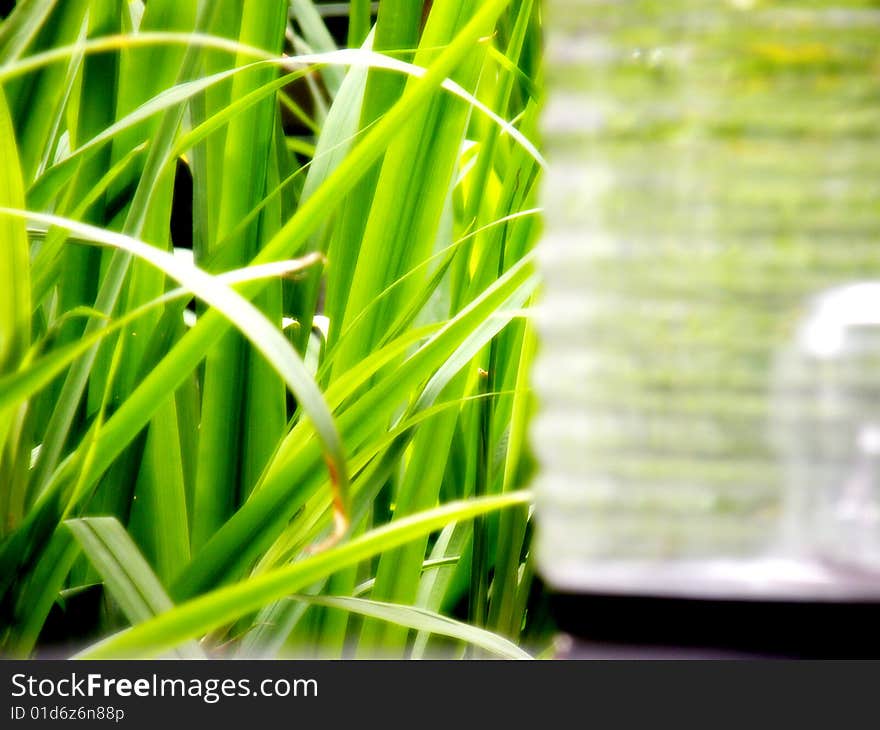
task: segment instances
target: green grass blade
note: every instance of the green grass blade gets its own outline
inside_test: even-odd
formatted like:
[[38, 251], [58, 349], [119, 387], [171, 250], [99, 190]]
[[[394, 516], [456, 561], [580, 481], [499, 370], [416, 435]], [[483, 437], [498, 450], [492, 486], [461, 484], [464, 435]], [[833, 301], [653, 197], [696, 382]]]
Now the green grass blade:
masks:
[[[493, 591], [490, 604], [489, 625], [498, 632], [511, 637], [517, 637], [521, 622], [521, 615], [516, 611], [519, 588], [520, 555], [525, 541], [529, 510], [523, 508], [508, 511], [500, 517], [496, 545], [496, 563], [493, 581]], [[504, 466], [502, 491], [510, 490], [519, 482], [522, 465], [526, 460], [525, 456], [527, 427], [530, 421], [533, 396], [527, 386], [531, 377], [531, 366], [537, 346], [537, 338], [532, 327], [527, 325], [522, 344], [516, 381], [517, 385], [510, 421], [510, 434]]]
[[[174, 608], [164, 589], [123, 527], [114, 517], [93, 517], [70, 520], [65, 523], [103, 579], [107, 588], [132, 624], [138, 624]], [[180, 648], [180, 655], [187, 658], [197, 658], [205, 656], [195, 644], [190, 643]]]
[[195, 267], [183, 263], [172, 255], [128, 236], [109, 232], [89, 225], [50, 215], [0, 207], [0, 216], [6, 215], [14, 219], [30, 219], [44, 224], [63, 227], [83, 239], [124, 251], [150, 263], [181, 284], [212, 306], [238, 328], [276, 369], [296, 396], [303, 409], [310, 417], [325, 447], [327, 457], [335, 470], [342, 486], [347, 483], [347, 472], [340, 439], [332, 416], [316, 384], [287, 340], [249, 301], [214, 277]]
[[478, 515], [528, 502], [531, 496], [527, 491], [450, 504], [391, 523], [337, 547], [235, 585], [219, 589], [180, 605], [160, 616], [107, 639], [82, 653], [79, 657], [95, 659], [140, 656], [154, 656], [230, 622], [273, 601], [296, 592], [337, 571], [441, 528], [450, 521], [470, 519]]
[[[31, 300], [28, 240], [24, 220], [8, 218], [0, 221], [0, 320], [0, 375], [16, 370], [26, 354], [31, 338]], [[20, 444], [20, 434], [25, 425], [26, 413], [22, 407], [9, 406], [0, 409], [0, 520], [0, 536], [20, 521], [18, 505], [26, 482], [24, 459], [29, 459], [27, 444]], [[13, 122], [9, 112], [3, 92], [0, 87], [0, 205], [24, 206], [24, 189]]]
[[[442, 414], [422, 426], [413, 441], [412, 455], [400, 484], [395, 511], [396, 519], [436, 505], [459, 413], [457, 409]], [[387, 551], [381, 556], [376, 572], [376, 583], [372, 593], [375, 599], [391, 601], [395, 603], [412, 603], [416, 598], [427, 541], [424, 537], [394, 551]], [[359, 646], [360, 651], [371, 654], [380, 649], [403, 649], [406, 638], [406, 624], [366, 621], [363, 626]], [[467, 374], [463, 373], [453, 380], [448, 390], [450, 396], [460, 395]]]
[[[462, 558], [468, 553], [472, 536], [472, 526], [467, 523], [456, 523], [448, 525], [431, 549], [431, 560], [442, 561], [449, 555], [455, 556], [455, 562], [452, 566], [437, 570], [423, 573], [415, 605], [431, 610], [438, 611], [445, 609], [444, 600], [457, 571], [463, 567]], [[425, 632], [419, 632], [413, 642], [411, 653], [413, 659], [425, 658], [428, 654], [430, 635]]]
[[16, 624], [21, 624], [9, 646], [13, 655], [25, 657], [30, 655], [38, 641], [43, 625], [53, 605], [58, 599], [66, 579], [75, 561], [81, 555], [81, 550], [70, 532], [62, 529], [55, 532], [47, 548], [42, 552], [37, 566], [20, 595], [15, 611]]
[[[290, 0], [291, 13], [299, 25], [305, 40], [315, 52], [325, 52], [337, 50], [336, 45], [314, 3], [310, 0]], [[336, 96], [343, 81], [345, 75], [343, 70], [335, 67], [328, 67], [322, 70], [321, 75], [330, 94], [331, 98]]]
[[161, 584], [121, 524], [113, 517], [90, 517], [70, 520], [65, 523], [102, 576], [114, 599], [119, 602], [129, 620], [133, 623], [139, 623], [171, 609], [173, 605]]
[[180, 571], [190, 560], [190, 541], [187, 499], [176, 400], [170, 397], [161, 407], [150, 424], [130, 513], [130, 530], [154, 568], [163, 585], [170, 585]]
[[[383, 428], [398, 407], [401, 393], [409, 393], [436, 372], [430, 381], [437, 392], [422, 393], [419, 408], [428, 408], [446, 384], [468, 360], [467, 353], [482, 346], [508, 323], [513, 314], [506, 307], [520, 307], [537, 284], [529, 261], [524, 261], [513, 268], [405, 361], [402, 366], [378, 382], [339, 416], [339, 423], [349, 449], [357, 449], [377, 427]], [[302, 430], [294, 429], [279, 447], [275, 458], [267, 469], [262, 483], [242, 509], [236, 513], [186, 569], [171, 591], [175, 597], [188, 597], [238, 573], [264, 548], [271, 544], [315, 486], [311, 481], [318, 466], [315, 460], [320, 457], [313, 441], [304, 438]], [[446, 358], [458, 351], [458, 355], [450, 365]]]
[[[341, 215], [330, 244], [329, 255], [336, 263], [329, 271], [325, 311], [331, 322], [329, 343], [335, 345], [340, 333], [360, 252], [360, 243], [363, 238], [380, 170], [379, 165], [372, 165], [354, 188], [346, 196], [341, 206]], [[378, 51], [388, 50], [413, 49], [418, 43], [419, 26], [422, 12], [421, 3], [408, 0], [382, 0], [371, 42], [372, 48]], [[359, 117], [357, 127], [365, 129], [386, 113], [400, 97], [404, 89], [405, 78], [374, 67], [368, 75], [362, 101], [355, 111]]]
[[[203, 386], [204, 412], [199, 436], [192, 547], [197, 551], [229, 517], [252, 488], [267, 457], [285, 427], [285, 393], [283, 383], [251, 352], [238, 332], [225, 335], [206, 358]], [[212, 228], [215, 236], [205, 236], [206, 256], [214, 254], [219, 241], [224, 239], [224, 255], [235, 265], [243, 265], [258, 253], [264, 233], [274, 225], [270, 219], [271, 207], [243, 230], [237, 225], [265, 195], [276, 113], [272, 98], [265, 98], [231, 118], [226, 131], [223, 150], [212, 150], [209, 154], [221, 153], [223, 174], [215, 206], [204, 211], [215, 224]], [[286, 4], [277, 0], [256, 4], [243, 2], [237, 39], [244, 44], [263, 47], [277, 55], [284, 35]], [[237, 74], [232, 81], [229, 104], [245, 97], [273, 79], [277, 71], [268, 65]], [[282, 319], [279, 283], [266, 286], [254, 303], [279, 327]]]
[[480, 628], [455, 620], [433, 611], [417, 607], [353, 597], [296, 595], [291, 600], [301, 601], [315, 605], [340, 609], [378, 620], [389, 622], [396, 626], [460, 640], [504, 659], [532, 659], [531, 655], [502, 637]]
[[[0, 258], [0, 374], [15, 369], [27, 350], [30, 338], [31, 301], [28, 239], [24, 220], [7, 218], [0, 221], [0, 238], [3, 242]], [[0, 88], [0, 175], [0, 205], [5, 207], [24, 208], [25, 197], [14, 128], [3, 93]]]
[[[163, 305], [192, 296], [192, 291], [179, 287], [109, 323], [106, 327], [76, 342], [52, 349], [43, 356], [26, 362], [16, 372], [0, 377], [0, 409], [19, 404], [39, 392], [74, 361], [109, 335], [119, 331], [150, 311]], [[216, 275], [217, 280], [230, 286], [256, 280], [287, 275], [311, 266], [322, 259], [316, 255], [308, 255], [300, 259], [248, 267]], [[94, 311], [90, 311], [91, 316], [95, 316]]]
[[[22, 171], [26, 184], [31, 183], [40, 169], [45, 167], [58, 139], [58, 130], [64, 122], [65, 103], [73, 87], [74, 76], [82, 69], [83, 53], [72, 54], [68, 65], [59, 64], [44, 68], [31, 76], [14, 81], [9, 86], [11, 92], [9, 102], [17, 121], [17, 133], [20, 147]], [[88, 27], [86, 15], [87, 2], [68, 2], [58, 4], [52, 8], [34, 42], [35, 48], [81, 43], [85, 40]], [[40, 114], [32, 113], [39, 108]]]
[[51, 13], [58, 0], [23, 0], [17, 3], [12, 13], [0, 26], [0, 65], [8, 63], [15, 60], [21, 55], [37, 34]]
[[[429, 70], [380, 121], [376, 123], [326, 181], [271, 240], [256, 261], [262, 263], [285, 257], [285, 252], [293, 253], [324, 220], [327, 208], [339, 195], [348, 191], [393, 138], [398, 127], [417, 106], [440, 86], [448, 74], [468, 53], [479, 38], [486, 23], [496, 18], [507, 4], [507, 0], [493, 0], [487, 2], [450, 45], [443, 51]], [[99, 436], [89, 478], [94, 479], [104, 472], [122, 448], [129, 444], [153, 414], [164, 396], [178, 387], [225, 330], [223, 316], [209, 311], [200, 321], [151, 372], [105, 424]], [[260, 289], [248, 288], [251, 295]], [[235, 552], [240, 552], [240, 546], [236, 544]], [[216, 566], [209, 572], [216, 574]]]
[[350, 4], [349, 17], [349, 26], [347, 38], [347, 43], [349, 47], [358, 47], [364, 42], [370, 30], [371, 22], [371, 0], [353, 0]]

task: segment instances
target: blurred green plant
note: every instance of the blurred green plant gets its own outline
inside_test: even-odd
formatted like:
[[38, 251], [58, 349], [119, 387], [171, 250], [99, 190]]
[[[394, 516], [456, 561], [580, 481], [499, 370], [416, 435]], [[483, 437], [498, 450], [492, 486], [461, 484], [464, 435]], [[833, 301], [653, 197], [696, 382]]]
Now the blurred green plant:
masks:
[[536, 343], [524, 314], [537, 286], [530, 255], [538, 224], [534, 200], [541, 159], [534, 146], [540, 57], [540, 12], [532, 0], [381, 0], [375, 19], [369, 2], [351, 0], [349, 17], [332, 18], [312, 0], [200, 2], [193, 0], [23, 0], [0, 25], [0, 638], [8, 656], [84, 649], [85, 656], [198, 655], [460, 656], [468, 652], [517, 657], [547, 641], [547, 619], [540, 593], [533, 589], [528, 493], [521, 490], [531, 467], [523, 437], [531, 406], [526, 377]]

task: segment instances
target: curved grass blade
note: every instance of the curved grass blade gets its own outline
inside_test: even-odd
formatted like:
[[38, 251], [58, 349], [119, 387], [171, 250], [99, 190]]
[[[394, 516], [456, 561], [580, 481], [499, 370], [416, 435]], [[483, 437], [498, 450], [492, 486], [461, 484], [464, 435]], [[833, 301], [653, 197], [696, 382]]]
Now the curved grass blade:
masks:
[[[72, 533], [103, 580], [106, 587], [132, 624], [138, 624], [173, 608], [173, 604], [156, 576], [124, 528], [115, 517], [90, 517], [65, 521], [65, 524]], [[204, 658], [204, 654], [195, 643], [191, 642], [182, 646], [177, 653], [184, 658]]]
[[[419, 426], [451, 409], [459, 409], [467, 402], [480, 399], [505, 395], [513, 395], [513, 392], [495, 392], [490, 394], [462, 397], [440, 403], [417, 413], [396, 424], [392, 429], [363, 446], [349, 459], [353, 476], [352, 491], [352, 525], [356, 527], [365, 519], [376, 493], [386, 478], [380, 475], [387, 471], [383, 464], [396, 464], [411, 441]], [[288, 528], [264, 554], [251, 574], [258, 574], [296, 558], [305, 547], [320, 538], [330, 520], [331, 504], [327, 497], [319, 492], [298, 516], [297, 521]]]
[[302, 590], [335, 572], [440, 529], [450, 522], [471, 519], [479, 515], [531, 502], [531, 494], [525, 490], [498, 496], [455, 502], [393, 522], [321, 553], [313, 555], [298, 562], [205, 594], [135, 627], [117, 634], [82, 652], [78, 658], [102, 659], [157, 655], [185, 641], [205, 634], [283, 597]]
[[258, 309], [240, 294], [197, 267], [184, 263], [173, 255], [130, 237], [57, 216], [1, 207], [0, 214], [65, 228], [82, 239], [124, 251], [148, 262], [184, 286], [217, 310], [240, 330], [274, 367], [296, 397], [303, 410], [311, 419], [324, 447], [325, 456], [341, 509], [348, 509], [348, 478], [344, 452], [333, 418], [316, 383], [306, 369], [301, 359], [280, 330], [270, 323]]
[[462, 641], [506, 659], [532, 659], [531, 655], [526, 652], [507, 639], [486, 630], [453, 619], [433, 611], [417, 607], [353, 597], [295, 595], [290, 599], [324, 607], [335, 608], [423, 632], [444, 636]]
[[[442, 381], [451, 378], [467, 361], [464, 355], [474, 347], [478, 349], [508, 323], [538, 284], [529, 258], [514, 266], [424, 344], [398, 368], [377, 382], [338, 416], [338, 423], [353, 454], [379, 428], [384, 428], [400, 404], [401, 393], [412, 393], [433, 373], [438, 373], [430, 381], [437, 390], [419, 399], [420, 407], [427, 408], [442, 388]], [[288, 434], [264, 473], [263, 480], [243, 507], [225, 524], [186, 568], [169, 591], [176, 600], [196, 594], [237, 575], [282, 532], [289, 518], [319, 485], [314, 478], [318, 458], [317, 446], [299, 427]], [[444, 364], [453, 352], [453, 362]]]
[[[193, 292], [185, 288], [176, 288], [110, 322], [107, 326], [76, 342], [54, 349], [39, 359], [28, 361], [16, 371], [0, 378], [0, 409], [22, 402], [42, 389], [75, 360], [109, 335], [118, 331], [159, 306], [191, 296]], [[319, 254], [310, 254], [300, 259], [246, 267], [215, 275], [216, 280], [230, 286], [260, 279], [284, 276], [313, 265], [323, 259]], [[69, 312], [64, 316], [100, 316], [94, 310], [86, 308], [82, 313], [74, 311]]]
[[[263, 263], [296, 255], [306, 240], [326, 218], [327, 212], [349, 190], [381, 155], [414, 110], [434, 93], [483, 36], [485, 26], [493, 24], [510, 0], [487, 0], [454, 40], [442, 51], [423, 78], [406, 91], [401, 98], [364, 136], [326, 180], [264, 248], [254, 263]], [[88, 481], [95, 481], [149, 421], [163, 397], [178, 387], [229, 326], [222, 314], [209, 311], [152, 370], [107, 421], [97, 438], [95, 457], [89, 470]], [[198, 579], [189, 584], [181, 584], [181, 590], [190, 594], [220, 578], [235, 566], [248, 562], [260, 546], [243, 542], [239, 525], [244, 522], [263, 521], [272, 525], [296, 510], [296, 502], [291, 508], [291, 474], [279, 474], [287, 479], [285, 484], [275, 483], [270, 493], [250, 510], [251, 500], [247, 503], [248, 514], [237, 520], [235, 516], [212, 541], [216, 548], [210, 559], [196, 560], [186, 575]], [[458, 337], [458, 326], [446, 330], [435, 345], [440, 347], [448, 337]], [[7, 550], [0, 549], [0, 559], [10, 571], [9, 560], [19, 560]], [[254, 297], [262, 288], [256, 284], [246, 287], [247, 296]], [[304, 468], [314, 472], [315, 465], [308, 459]], [[424, 358], [416, 356], [416, 361], [421, 368]], [[365, 407], [372, 409], [377, 403], [373, 401]], [[58, 481], [63, 483], [64, 475], [59, 475]], [[425, 359], [434, 356], [424, 352]]]
[[422, 310], [431, 294], [437, 288], [451, 261], [462, 245], [496, 226], [524, 217], [542, 213], [540, 208], [531, 208], [502, 217], [462, 236], [452, 243], [424, 260], [399, 277], [374, 298], [345, 328], [339, 336], [335, 346], [327, 353], [321, 366], [321, 372], [327, 371], [334, 358], [337, 348], [352, 332], [368, 313], [385, 298], [403, 284], [426, 270], [435, 260], [439, 262], [427, 283], [422, 285], [422, 289], [415, 301], [395, 319], [382, 341], [383, 346], [399, 335], [414, 321], [418, 313]]
[[26, 0], [16, 4], [15, 8], [11, 14], [0, 26], [0, 63], [6, 63], [16, 60], [25, 49], [34, 39], [47, 20], [58, 0]]
[[[32, 191], [36, 202], [44, 201], [65, 177], [73, 172], [76, 162], [116, 136], [165, 109], [172, 107], [237, 74], [264, 66], [271, 65], [302, 71], [304, 66], [335, 65], [384, 69], [421, 79], [434, 73], [434, 67], [428, 69], [364, 48], [280, 57], [252, 47], [200, 34], [160, 33], [145, 33], [132, 36], [119, 36], [117, 45], [121, 47], [141, 44], [147, 37], [156, 42], [179, 42], [187, 37], [195, 45], [237, 51], [260, 59], [251, 63], [177, 85], [158, 94], [82, 145], [61, 163], [52, 167], [35, 183]], [[533, 143], [512, 124], [504, 119], [460, 85], [448, 78], [442, 78], [439, 86], [462, 100], [487, 117], [528, 152], [540, 166], [545, 166], [545, 160]], [[105, 38], [52, 50], [0, 68], [0, 81], [20, 75], [18, 65], [38, 68], [47, 62], [63, 60], [68, 55], [99, 52], [113, 46]]]

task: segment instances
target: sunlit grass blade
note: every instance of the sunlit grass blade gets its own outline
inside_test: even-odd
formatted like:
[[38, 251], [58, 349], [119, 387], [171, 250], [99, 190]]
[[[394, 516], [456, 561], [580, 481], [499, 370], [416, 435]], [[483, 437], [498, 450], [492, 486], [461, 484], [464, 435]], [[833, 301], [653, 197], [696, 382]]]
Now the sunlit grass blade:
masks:
[[127, 252], [152, 264], [183, 285], [229, 319], [272, 364], [298, 398], [305, 412], [311, 417], [316, 429], [326, 448], [327, 458], [332, 462], [341, 485], [345, 484], [347, 471], [339, 437], [332, 417], [317, 386], [305, 369], [301, 360], [284, 336], [246, 299], [214, 277], [193, 266], [186, 265], [172, 255], [128, 236], [110, 232], [88, 225], [51, 215], [0, 207], [0, 215], [20, 220], [29, 219], [45, 224], [63, 227], [85, 240]]
[[450, 618], [436, 612], [416, 607], [352, 597], [328, 596], [309, 596], [293, 596], [290, 600], [299, 600], [316, 605], [340, 609], [375, 619], [389, 622], [396, 626], [421, 631], [462, 641], [486, 651], [500, 658], [509, 659], [532, 659], [531, 655], [504, 638], [490, 632]]
[[[31, 300], [28, 238], [23, 219], [0, 220], [0, 349], [0, 375], [16, 370], [26, 354], [31, 338]], [[17, 505], [26, 481], [22, 459], [29, 458], [27, 444], [18, 444], [27, 415], [23, 405], [0, 407], [0, 526], [0, 535], [15, 526], [22, 518], [21, 509]], [[24, 189], [13, 123], [3, 92], [0, 87], [0, 185], [0, 205], [24, 206]]]
[[[29, 248], [25, 222], [21, 219], [6, 218], [0, 222], [0, 236], [4, 242], [0, 259], [0, 372], [8, 372], [16, 367], [24, 355], [30, 340], [31, 301], [29, 259]], [[0, 89], [0, 159], [4, 160], [0, 168], [0, 204], [6, 207], [23, 208], [25, 198], [16, 140], [11, 117], [3, 93]]]
[[[392, 139], [397, 127], [411, 111], [441, 85], [447, 74], [471, 49], [473, 44], [480, 36], [484, 24], [497, 17], [506, 3], [502, 0], [494, 0], [485, 5], [449, 46], [439, 55], [426, 75], [377, 123], [351, 151], [327, 180], [270, 241], [256, 261], [264, 262], [283, 257], [286, 252], [294, 253], [324, 218], [325, 208], [337, 195], [346, 191], [358, 180], [358, 172], [380, 156], [385, 145]], [[149, 420], [163, 397], [179, 386], [225, 329], [222, 320], [209, 312], [145, 378], [107, 422], [99, 435], [88, 480], [96, 479]], [[249, 552], [237, 555], [237, 561], [253, 553]]]
[[[39, 392], [76, 359], [106, 337], [128, 325], [150, 310], [192, 296], [192, 292], [184, 288], [177, 288], [166, 293], [162, 296], [133, 310], [111, 322], [104, 328], [79, 341], [55, 348], [41, 357], [35, 354], [28, 362], [16, 371], [0, 378], [0, 408], [18, 404]], [[216, 280], [230, 286], [266, 277], [284, 276], [311, 266], [322, 259], [313, 253], [300, 259], [248, 267], [215, 275]], [[95, 316], [95, 311], [89, 310], [90, 316]]]
[[[311, 0], [213, 3], [177, 0], [126, 3], [23, 1], [0, 29], [0, 80], [14, 134], [4, 134], [1, 178], [19, 169], [23, 195], [0, 201], [0, 227], [28, 225], [22, 260], [30, 291], [17, 308], [24, 340], [0, 370], [0, 511], [7, 536], [0, 543], [0, 643], [16, 656], [52, 651], [55, 640], [74, 648], [132, 622], [135, 627], [94, 646], [95, 653], [165, 655], [194, 638], [216, 656], [344, 656], [357, 649], [369, 656], [456, 656], [469, 652], [522, 656], [516, 642], [545, 646], [546, 614], [533, 587], [529, 501], [517, 491], [529, 478], [531, 462], [524, 439], [530, 411], [528, 376], [534, 340], [522, 319], [539, 283], [530, 252], [536, 235], [535, 182], [544, 162], [534, 143], [540, 89], [539, 4], [504, 0], [363, 0], [327, 7]], [[84, 528], [85, 554], [64, 521]], [[32, 119], [29, 102], [38, 100], [47, 113]], [[0, 342], [11, 326], [0, 311]]]
[[[430, 376], [431, 392], [423, 391], [419, 399], [419, 408], [429, 407], [448, 382], [467, 361], [469, 352], [480, 347], [509, 322], [513, 315], [505, 308], [521, 306], [537, 284], [528, 260], [511, 270], [416, 351], [398, 370], [380, 381], [340, 415], [338, 421], [348, 448], [357, 448], [379, 424], [385, 424], [400, 404], [394, 394], [408, 393]], [[271, 544], [297, 509], [318, 485], [314, 481], [320, 453], [314, 440], [304, 439], [302, 431], [294, 429], [281, 444], [260, 485], [251, 498], [217, 534], [187, 568], [171, 591], [175, 598], [188, 597], [240, 572], [260, 551]], [[449, 360], [450, 352], [460, 355]]]
[[527, 491], [451, 504], [396, 521], [336, 547], [293, 564], [231, 586], [215, 590], [178, 606], [164, 614], [108, 639], [80, 654], [82, 658], [106, 658], [156, 655], [185, 641], [202, 635], [272, 601], [295, 592], [334, 572], [438, 529], [453, 520], [465, 520], [484, 513], [528, 502], [531, 496]]

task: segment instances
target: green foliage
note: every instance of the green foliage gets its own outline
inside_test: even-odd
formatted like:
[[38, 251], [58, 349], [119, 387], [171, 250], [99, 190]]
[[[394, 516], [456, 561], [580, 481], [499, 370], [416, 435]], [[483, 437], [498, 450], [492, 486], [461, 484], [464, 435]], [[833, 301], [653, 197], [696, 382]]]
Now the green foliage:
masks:
[[[530, 253], [536, 232], [535, 185], [542, 161], [534, 146], [540, 17], [535, 3], [488, 0], [434, 3], [382, 0], [375, 18], [367, 2], [352, 2], [344, 33], [332, 33], [323, 6], [310, 0], [208, 3], [186, 0], [40, 2], [20, 2], [0, 27], [0, 644], [5, 654], [29, 656], [51, 647], [46, 627], [72, 609], [84, 620], [67, 622], [63, 641], [90, 656], [221, 655], [457, 655], [473, 651], [520, 658], [545, 643], [548, 631], [532, 583], [527, 477], [531, 465], [523, 436], [530, 409], [527, 375], [535, 343], [522, 314], [538, 286]], [[100, 605], [82, 600], [98, 589]]]

